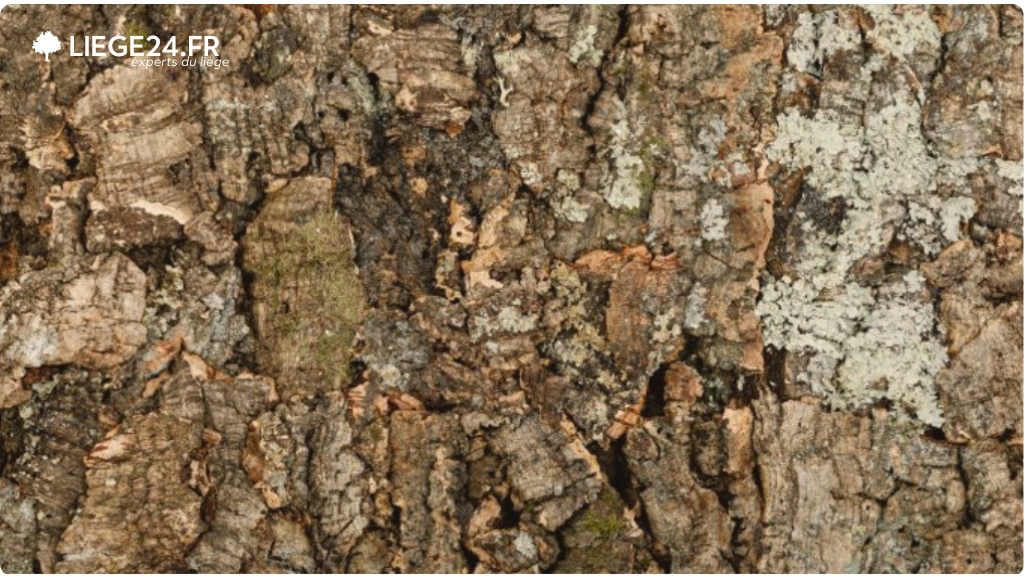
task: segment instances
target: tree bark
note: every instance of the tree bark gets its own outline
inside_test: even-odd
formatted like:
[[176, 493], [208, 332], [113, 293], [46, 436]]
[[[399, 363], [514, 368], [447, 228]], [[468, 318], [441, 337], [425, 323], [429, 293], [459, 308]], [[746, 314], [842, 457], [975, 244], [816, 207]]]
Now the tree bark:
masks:
[[[7, 6], [0, 15], [0, 486], [0, 565], [6, 573], [213, 572], [1018, 572], [1022, 571], [1022, 13], [1013, 6], [886, 7], [622, 6]], [[186, 66], [180, 54], [147, 68], [125, 56], [40, 58], [29, 46], [43, 24], [59, 37], [151, 35], [187, 47], [189, 35], [216, 35], [222, 66]]]

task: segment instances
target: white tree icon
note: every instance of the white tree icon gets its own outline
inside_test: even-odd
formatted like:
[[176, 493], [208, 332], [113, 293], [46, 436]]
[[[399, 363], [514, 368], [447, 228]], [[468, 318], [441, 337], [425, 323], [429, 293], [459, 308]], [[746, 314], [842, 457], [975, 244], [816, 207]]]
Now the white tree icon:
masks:
[[41, 33], [37, 39], [33, 43], [33, 48], [36, 53], [45, 54], [47, 62], [48, 60], [48, 55], [61, 49], [61, 41], [49, 31], [44, 33]]

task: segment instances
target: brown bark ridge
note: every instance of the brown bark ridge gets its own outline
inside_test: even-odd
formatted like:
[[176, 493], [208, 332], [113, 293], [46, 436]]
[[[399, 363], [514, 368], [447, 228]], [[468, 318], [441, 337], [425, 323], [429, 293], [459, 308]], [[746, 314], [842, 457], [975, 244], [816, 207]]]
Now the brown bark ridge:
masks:
[[[420, 6], [133, 6], [4, 7], [0, 18], [0, 565], [6, 573], [633, 572], [1018, 572], [1022, 571], [1022, 12], [1014, 6]], [[67, 48], [44, 57], [29, 48], [41, 25], [60, 37], [151, 35], [187, 47], [189, 35], [217, 35], [223, 67], [132, 67], [131, 57], [71, 57]]]

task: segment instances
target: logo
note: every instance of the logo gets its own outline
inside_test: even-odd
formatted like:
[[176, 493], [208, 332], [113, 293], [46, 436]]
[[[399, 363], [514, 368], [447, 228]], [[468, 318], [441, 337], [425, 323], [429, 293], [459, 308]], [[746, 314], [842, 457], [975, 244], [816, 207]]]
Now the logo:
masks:
[[49, 31], [41, 33], [37, 39], [33, 42], [33, 49], [36, 53], [45, 54], [47, 62], [50, 53], [60, 51], [62, 46], [60, 40]]
[[[131, 67], [190, 67], [201, 66], [219, 69], [229, 64], [228, 59], [221, 59], [218, 51], [219, 39], [215, 36], [187, 36], [187, 51], [183, 37], [183, 46], [179, 50], [176, 36], [169, 37], [166, 43], [154, 35], [147, 37], [140, 35], [121, 36], [117, 35], [111, 37], [90, 35], [77, 38], [73, 36], [69, 36], [69, 56], [74, 57], [131, 57]], [[50, 54], [62, 50], [62, 41], [48, 30], [41, 34], [33, 43], [33, 50], [39, 54], [44, 54], [48, 63]]]

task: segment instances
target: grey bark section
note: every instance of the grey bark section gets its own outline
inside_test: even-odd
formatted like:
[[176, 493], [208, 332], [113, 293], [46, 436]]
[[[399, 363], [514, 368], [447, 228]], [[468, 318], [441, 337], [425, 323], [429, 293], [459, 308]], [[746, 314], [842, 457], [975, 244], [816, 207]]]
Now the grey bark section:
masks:
[[[5, 572], [868, 572], [1020, 572], [1022, 560], [1022, 147], [1022, 13], [1014, 7], [382, 6], [7, 6], [0, 15], [0, 447], [0, 564]], [[153, 34], [182, 46], [194, 33], [217, 34], [228, 67], [133, 69], [129, 58], [42, 57], [29, 49], [40, 21], [59, 36]]]

